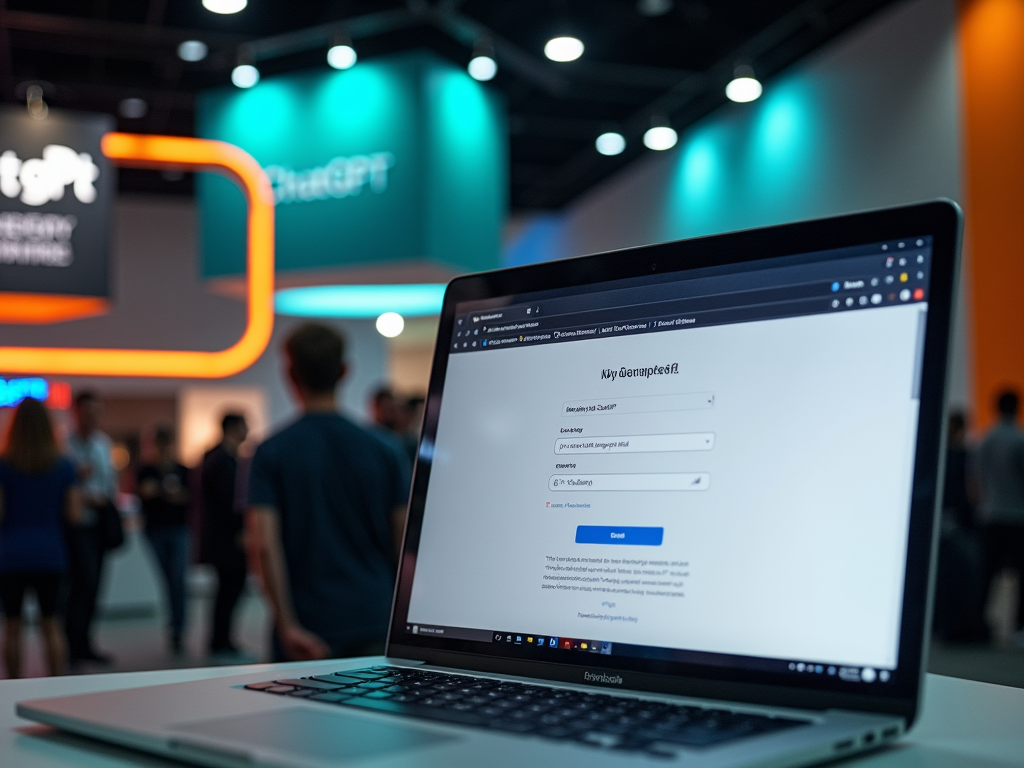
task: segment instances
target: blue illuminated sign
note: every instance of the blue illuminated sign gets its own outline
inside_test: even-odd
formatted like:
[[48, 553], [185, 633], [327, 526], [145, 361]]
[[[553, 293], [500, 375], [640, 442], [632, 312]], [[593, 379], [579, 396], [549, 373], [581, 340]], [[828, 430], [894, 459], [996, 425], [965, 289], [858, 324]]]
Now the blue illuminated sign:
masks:
[[31, 378], [11, 379], [7, 380], [0, 378], [0, 407], [14, 407], [27, 397], [41, 401], [46, 401], [49, 395], [49, 385], [47, 381], [41, 378]]

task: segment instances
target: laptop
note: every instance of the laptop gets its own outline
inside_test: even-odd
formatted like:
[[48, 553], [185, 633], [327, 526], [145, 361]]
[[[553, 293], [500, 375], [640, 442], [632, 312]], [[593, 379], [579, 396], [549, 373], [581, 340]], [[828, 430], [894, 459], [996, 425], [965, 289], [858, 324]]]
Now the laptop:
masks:
[[897, 740], [916, 721], [926, 666], [951, 315], [961, 230], [961, 211], [950, 201], [937, 202], [675, 242], [456, 278], [446, 289], [385, 656], [296, 664], [276, 672], [255, 666], [240, 676], [19, 703], [18, 715], [90, 737], [207, 766], [399, 766], [582, 764], [607, 767], [675, 762], [689, 766], [799, 766], [871, 750]]

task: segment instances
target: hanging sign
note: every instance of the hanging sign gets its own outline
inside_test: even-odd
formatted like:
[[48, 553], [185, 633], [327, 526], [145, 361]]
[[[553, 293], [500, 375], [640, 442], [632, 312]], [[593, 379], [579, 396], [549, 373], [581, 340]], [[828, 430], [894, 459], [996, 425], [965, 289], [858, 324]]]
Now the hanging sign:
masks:
[[109, 294], [109, 258], [115, 175], [100, 149], [100, 138], [115, 127], [113, 118], [103, 115], [51, 112], [44, 119], [33, 119], [24, 108], [6, 107], [0, 110], [0, 322], [45, 322], [104, 312]]
[[[227, 141], [244, 149], [262, 165], [273, 187], [276, 211], [276, 262], [278, 273], [353, 268], [407, 269], [422, 275], [426, 267], [451, 274], [497, 267], [506, 210], [507, 186], [507, 142], [504, 105], [492, 90], [470, 78], [464, 70], [428, 53], [414, 52], [374, 59], [341, 72], [323, 68], [267, 78], [251, 89], [224, 88], [200, 94], [197, 104], [197, 132], [205, 138]], [[229, 181], [211, 175], [197, 178], [203, 272], [208, 278], [235, 275], [244, 272], [244, 203]]]

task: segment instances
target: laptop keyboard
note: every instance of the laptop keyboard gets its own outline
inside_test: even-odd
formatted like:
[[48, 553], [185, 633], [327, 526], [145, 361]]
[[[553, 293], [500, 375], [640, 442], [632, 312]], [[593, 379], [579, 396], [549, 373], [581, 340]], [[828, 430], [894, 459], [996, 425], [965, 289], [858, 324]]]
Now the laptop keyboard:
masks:
[[593, 746], [670, 757], [675, 755], [673, 747], [705, 747], [740, 738], [806, 725], [809, 721], [563, 689], [477, 677], [391, 667], [373, 667], [299, 679], [283, 679], [246, 685], [246, 689], [335, 705], [350, 706], [444, 722], [576, 742]]

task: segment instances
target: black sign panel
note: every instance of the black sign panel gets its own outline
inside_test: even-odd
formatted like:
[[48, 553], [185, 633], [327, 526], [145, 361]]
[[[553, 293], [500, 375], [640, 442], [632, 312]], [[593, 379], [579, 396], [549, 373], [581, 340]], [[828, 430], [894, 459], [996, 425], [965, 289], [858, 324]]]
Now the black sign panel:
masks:
[[113, 203], [116, 187], [114, 169], [100, 151], [101, 136], [115, 128], [112, 116], [51, 111], [43, 120], [32, 119], [24, 108], [6, 107], [0, 110], [0, 291], [107, 297], [109, 293], [109, 258]]

